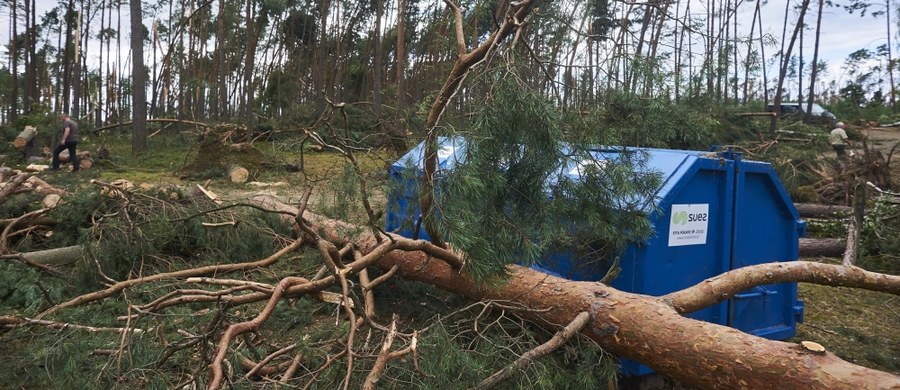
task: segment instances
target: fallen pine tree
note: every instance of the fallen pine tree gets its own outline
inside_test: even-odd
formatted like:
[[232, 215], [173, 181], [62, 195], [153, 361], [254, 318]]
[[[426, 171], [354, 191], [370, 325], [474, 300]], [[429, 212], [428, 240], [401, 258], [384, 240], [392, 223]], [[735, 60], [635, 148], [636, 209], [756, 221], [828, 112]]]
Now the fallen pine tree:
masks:
[[[385, 252], [374, 264], [383, 269], [397, 269], [402, 277], [423, 282], [474, 299], [488, 299], [514, 302], [536, 310], [522, 314], [535, 321], [553, 327], [560, 327], [570, 323], [582, 312], [590, 314], [589, 325], [580, 331], [614, 354], [636, 360], [683, 383], [703, 388], [878, 389], [900, 387], [900, 377], [848, 363], [829, 352], [810, 351], [799, 344], [762, 339], [728, 327], [685, 318], [682, 314], [719, 302], [751, 286], [788, 281], [799, 281], [836, 286], [850, 286], [900, 294], [900, 277], [871, 273], [858, 268], [806, 262], [774, 263], [738, 269], [679, 292], [657, 297], [622, 292], [596, 282], [573, 282], [516, 265], [510, 266], [510, 279], [500, 287], [488, 288], [476, 283], [444, 261], [428, 261], [436, 252], [385, 250], [398, 237], [377, 239], [371, 233], [352, 238], [346, 234], [361, 228], [307, 213], [310, 225], [334, 241], [352, 242], [362, 253]], [[268, 197], [257, 197], [256, 203], [290, 213], [300, 211]]]

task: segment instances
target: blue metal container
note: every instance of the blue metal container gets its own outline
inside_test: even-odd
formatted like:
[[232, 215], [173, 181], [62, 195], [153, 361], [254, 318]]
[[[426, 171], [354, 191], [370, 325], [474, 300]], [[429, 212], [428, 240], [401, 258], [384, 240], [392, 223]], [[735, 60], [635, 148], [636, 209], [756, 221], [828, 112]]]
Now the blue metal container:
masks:
[[[653, 199], [647, 199], [650, 216], [656, 234], [645, 242], [630, 244], [620, 257], [621, 272], [611, 285], [620, 290], [658, 296], [677, 291], [733, 269], [756, 264], [797, 260], [799, 252], [798, 238], [806, 235], [806, 226], [769, 163], [742, 160], [741, 154], [732, 152], [702, 152], [655, 149], [595, 150], [594, 157], [600, 160], [614, 160], [622, 153], [640, 153], [646, 157], [645, 168], [661, 175], [661, 183]], [[803, 320], [803, 303], [797, 299], [797, 283], [782, 283], [756, 287], [738, 294], [732, 299], [687, 315], [691, 318], [729, 326], [757, 336], [773, 339], [786, 339], [795, 336], [797, 323]], [[419, 212], [415, 186], [420, 177], [424, 145], [420, 144], [391, 167], [391, 179], [401, 189], [389, 197], [386, 229], [409, 237], [428, 238], [418, 224]], [[602, 278], [608, 269], [585, 264], [568, 253], [557, 253], [533, 267], [542, 271], [573, 280], [594, 281]], [[465, 144], [461, 139], [440, 139], [439, 170], [450, 170], [463, 159]], [[637, 362], [623, 360], [623, 372], [627, 375], [643, 375], [653, 371]], [[566, 175], [577, 178], [579, 169], [564, 169]], [[567, 166], [577, 167], [579, 162], [569, 162]]]

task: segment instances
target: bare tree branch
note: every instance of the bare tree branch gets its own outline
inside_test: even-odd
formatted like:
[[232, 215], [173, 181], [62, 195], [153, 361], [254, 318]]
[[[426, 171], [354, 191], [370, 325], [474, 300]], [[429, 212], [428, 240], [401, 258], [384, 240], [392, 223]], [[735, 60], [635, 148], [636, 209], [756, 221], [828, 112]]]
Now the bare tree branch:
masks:
[[588, 323], [591, 315], [587, 312], [581, 312], [564, 328], [558, 332], [549, 340], [545, 343], [527, 352], [521, 356], [514, 362], [503, 368], [484, 380], [475, 387], [475, 389], [484, 390], [493, 388], [507, 379], [523, 367], [544, 356], [556, 350], [560, 347], [572, 337], [581, 331]]

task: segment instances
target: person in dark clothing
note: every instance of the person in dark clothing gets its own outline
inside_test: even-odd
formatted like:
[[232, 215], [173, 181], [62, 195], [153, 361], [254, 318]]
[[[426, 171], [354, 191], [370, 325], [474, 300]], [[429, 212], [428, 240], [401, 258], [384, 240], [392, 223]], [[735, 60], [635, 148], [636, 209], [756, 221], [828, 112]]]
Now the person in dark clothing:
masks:
[[59, 170], [60, 160], [59, 156], [62, 151], [68, 149], [69, 154], [73, 167], [73, 171], [78, 171], [80, 167], [76, 152], [76, 149], [79, 138], [78, 124], [66, 114], [62, 114], [61, 117], [63, 121], [63, 133], [59, 144], [53, 152], [51, 170]]

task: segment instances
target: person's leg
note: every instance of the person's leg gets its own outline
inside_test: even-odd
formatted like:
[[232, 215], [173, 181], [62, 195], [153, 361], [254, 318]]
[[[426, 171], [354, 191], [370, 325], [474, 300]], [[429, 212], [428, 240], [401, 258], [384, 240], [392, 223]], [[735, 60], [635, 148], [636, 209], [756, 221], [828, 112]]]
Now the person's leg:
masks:
[[59, 170], [60, 160], [59, 156], [62, 151], [66, 149], [66, 146], [63, 144], [59, 144], [53, 151], [51, 168], [53, 170]]
[[846, 168], [847, 164], [848, 164], [848, 160], [844, 145], [833, 145], [833, 148], [836, 154], [838, 161], [842, 168]]
[[73, 167], [73, 171], [77, 171], [80, 170], [80, 166], [76, 151], [77, 146], [77, 142], [66, 142], [66, 146], [69, 152], [70, 157], [70, 161], [72, 162]]

